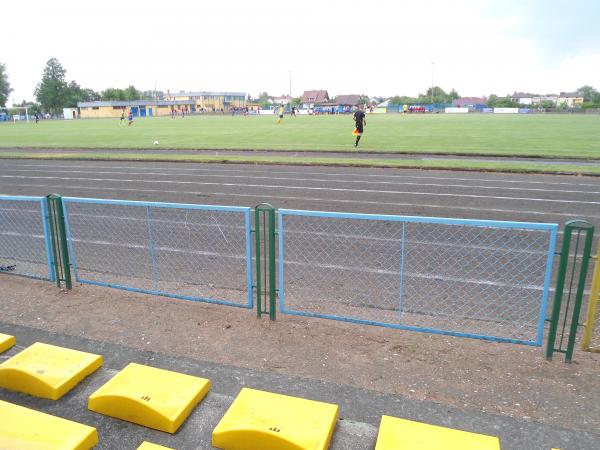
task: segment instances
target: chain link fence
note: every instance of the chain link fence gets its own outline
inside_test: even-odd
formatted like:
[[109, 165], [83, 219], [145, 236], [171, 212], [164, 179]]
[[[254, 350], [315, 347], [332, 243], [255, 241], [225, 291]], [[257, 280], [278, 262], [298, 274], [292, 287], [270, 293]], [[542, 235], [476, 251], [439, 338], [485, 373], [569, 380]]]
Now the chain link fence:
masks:
[[178, 298], [253, 308], [250, 226], [250, 208], [141, 202], [72, 198], [64, 197], [68, 240], [75, 277], [80, 282]]
[[541, 346], [558, 225], [546, 224], [333, 213], [285, 210], [279, 210], [279, 261], [280, 311], [284, 313], [318, 317], [398, 328]]
[[6, 273], [53, 281], [54, 277], [51, 256], [50, 241], [47, 218], [47, 207], [45, 197], [40, 197], [0, 196], [0, 273]]

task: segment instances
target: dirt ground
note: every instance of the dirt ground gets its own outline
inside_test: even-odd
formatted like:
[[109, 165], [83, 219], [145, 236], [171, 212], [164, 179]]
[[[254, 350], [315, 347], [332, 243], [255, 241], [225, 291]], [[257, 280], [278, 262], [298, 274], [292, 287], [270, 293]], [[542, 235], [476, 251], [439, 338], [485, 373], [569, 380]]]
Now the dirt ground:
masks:
[[71, 335], [224, 364], [327, 381], [459, 407], [595, 432], [600, 428], [600, 355], [576, 351], [573, 364], [565, 364], [559, 353], [551, 363], [545, 361], [542, 349], [512, 344], [502, 344], [469, 339], [412, 332], [317, 319], [280, 315], [274, 323], [265, 318], [258, 319], [255, 312], [231, 307], [178, 300], [86, 285], [76, 285], [72, 291], [61, 291], [50, 283], [5, 275], [0, 277], [0, 322], [29, 326]]

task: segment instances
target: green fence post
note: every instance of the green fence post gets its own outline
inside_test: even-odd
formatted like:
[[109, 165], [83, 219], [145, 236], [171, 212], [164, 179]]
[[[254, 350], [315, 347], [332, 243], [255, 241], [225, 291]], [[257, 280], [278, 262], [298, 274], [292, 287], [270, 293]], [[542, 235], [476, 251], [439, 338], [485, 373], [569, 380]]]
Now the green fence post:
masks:
[[567, 222], [564, 227], [563, 240], [560, 253], [560, 259], [557, 277], [553, 307], [550, 323], [548, 339], [546, 351], [546, 359], [551, 361], [553, 354], [555, 345], [556, 335], [562, 302], [566, 271], [568, 264], [568, 260], [572, 231], [571, 222]]
[[[546, 353], [546, 359], [551, 360], [554, 352], [565, 353], [565, 362], [571, 362], [574, 347], [587, 274], [594, 232], [594, 226], [588, 222], [581, 220], [572, 220], [565, 223], [562, 245], [560, 255], [560, 262], [557, 277], [554, 301], [550, 324]], [[574, 259], [569, 282], [568, 300], [561, 335], [560, 346], [556, 349], [556, 338], [563, 300], [572, 236], [575, 229], [577, 233], [577, 238]], [[568, 344], [566, 349], [561, 348], [568, 318], [568, 307], [570, 302], [575, 274], [576, 264], [578, 256], [580, 236], [583, 231], [586, 235], [584, 245], [575, 298], [575, 302], [570, 325]]]
[[54, 205], [49, 194], [46, 198], [47, 210], [47, 215], [46, 219], [49, 227], [52, 255], [52, 261], [57, 287], [60, 288], [61, 286], [61, 281], [63, 277], [62, 273], [61, 268], [58, 245], [57, 244], [57, 239], [55, 219]]
[[71, 278], [69, 254], [68, 250], [64, 212], [62, 198], [59, 194], [51, 194], [46, 197], [47, 201], [51, 235], [53, 255], [58, 288], [61, 288], [61, 281], [64, 281], [66, 289], [72, 289], [72, 282]]
[[255, 265], [256, 269], [256, 286], [255, 284], [256, 291], [257, 317], [261, 317], [262, 311], [262, 300], [261, 296], [262, 292], [262, 284], [261, 261], [261, 251], [260, 228], [260, 204], [255, 209], [255, 225], [254, 229], [255, 241], [255, 257], [256, 261]]
[[260, 317], [264, 313], [269, 313], [270, 320], [275, 320], [276, 316], [276, 297], [275, 246], [275, 209], [271, 204], [260, 204], [255, 207], [255, 225], [254, 229], [255, 241], [256, 275], [256, 290], [257, 316]]
[[270, 320], [276, 320], [276, 283], [275, 260], [275, 212], [274, 208], [268, 209], [269, 219], [269, 306]]

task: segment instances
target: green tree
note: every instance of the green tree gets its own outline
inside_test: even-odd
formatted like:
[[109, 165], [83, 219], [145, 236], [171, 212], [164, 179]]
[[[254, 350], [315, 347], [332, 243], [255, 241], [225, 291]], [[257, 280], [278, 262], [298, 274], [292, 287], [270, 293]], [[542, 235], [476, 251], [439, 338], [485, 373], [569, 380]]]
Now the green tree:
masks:
[[599, 93], [596, 89], [591, 86], [587, 85], [580, 87], [576, 92], [579, 96], [583, 97], [585, 102], [588, 102], [593, 103], [595, 98], [599, 95]]
[[[517, 102], [511, 100], [511, 99], [507, 97], [505, 98], [499, 98], [496, 102], [495, 107], [515, 108], [519, 108], [521, 105]], [[488, 100], [488, 104], [489, 106], [489, 102]]]
[[420, 94], [418, 98], [418, 103], [447, 103], [448, 94], [439, 86], [435, 86], [427, 89], [426, 94]]
[[[109, 101], [133, 101], [142, 99], [142, 92], [138, 91], [132, 84], [125, 89], [115, 88], [108, 88], [101, 93], [102, 100]], [[151, 99], [154, 99], [153, 93]]]
[[76, 107], [78, 102], [84, 102], [95, 101], [100, 99], [100, 95], [96, 92], [91, 89], [83, 88], [78, 84], [74, 81], [70, 81], [67, 86], [67, 91], [68, 95], [64, 105], [66, 107]]
[[71, 100], [69, 87], [65, 79], [66, 71], [56, 58], [51, 58], [46, 64], [43, 73], [42, 80], [37, 86], [35, 90], [36, 100], [40, 103], [44, 110], [57, 113]]
[[268, 101], [271, 98], [268, 92], [261, 92], [256, 100], [257, 103], [264, 103]]
[[140, 100], [141, 98], [141, 92], [136, 89], [134, 85], [129, 85], [124, 91], [125, 100], [131, 101]]
[[301, 97], [295, 97], [297, 98], [293, 98], [291, 102], [292, 106], [296, 106], [297, 107], [302, 105], [302, 101]]
[[397, 104], [402, 105], [406, 104], [408, 105], [413, 104], [418, 102], [417, 98], [405, 96], [395, 96], [389, 99], [391, 105], [392, 104]]
[[495, 94], [491, 94], [488, 96], [487, 105], [488, 107], [492, 108], [496, 107], [498, 100], [498, 96]]
[[126, 100], [125, 96], [125, 92], [121, 89], [117, 88], [108, 88], [101, 92], [101, 99], [107, 101], [122, 101]]
[[[29, 110], [27, 111], [30, 115], [41, 112], [41, 108], [39, 104], [29, 101], [24, 100], [20, 103], [13, 103], [13, 107], [17, 107], [22, 108], [26, 107]], [[23, 110], [21, 109], [14, 109], [13, 115], [14, 114], [24, 114]]]
[[9, 96], [12, 91], [12, 89], [8, 80], [8, 73], [7, 75], [5, 64], [0, 63], [0, 106], [3, 107], [5, 106]]
[[84, 102], [96, 101], [100, 100], [100, 93], [97, 92], [89, 88], [85, 88], [81, 90], [81, 97], [79, 101], [86, 101]]

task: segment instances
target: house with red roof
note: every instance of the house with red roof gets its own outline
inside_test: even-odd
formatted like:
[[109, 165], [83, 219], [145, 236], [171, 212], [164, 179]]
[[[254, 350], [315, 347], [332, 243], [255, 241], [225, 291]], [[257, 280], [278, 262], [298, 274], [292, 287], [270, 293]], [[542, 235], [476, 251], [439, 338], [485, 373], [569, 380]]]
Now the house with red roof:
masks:
[[304, 91], [302, 98], [302, 103], [304, 108], [314, 108], [315, 104], [323, 103], [329, 101], [329, 96], [327, 90], [311, 90], [309, 91]]

